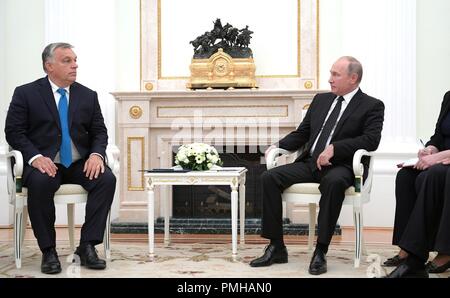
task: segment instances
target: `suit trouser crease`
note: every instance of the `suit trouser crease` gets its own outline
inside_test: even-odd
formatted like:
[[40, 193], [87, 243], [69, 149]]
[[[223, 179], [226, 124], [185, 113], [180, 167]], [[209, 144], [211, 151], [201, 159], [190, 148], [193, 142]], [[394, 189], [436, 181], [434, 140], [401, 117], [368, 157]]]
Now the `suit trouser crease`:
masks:
[[[40, 249], [43, 250], [46, 248], [56, 246], [56, 232], [54, 226], [56, 218], [55, 212], [54, 195], [60, 186], [62, 177], [59, 170], [54, 178], [50, 177], [46, 174], [43, 174], [36, 169], [32, 169], [31, 167], [26, 167], [30, 172], [26, 180], [24, 178], [24, 184], [28, 189], [28, 197], [27, 202], [28, 208], [28, 212], [33, 232], [38, 242]], [[24, 175], [26, 172], [24, 169]]]

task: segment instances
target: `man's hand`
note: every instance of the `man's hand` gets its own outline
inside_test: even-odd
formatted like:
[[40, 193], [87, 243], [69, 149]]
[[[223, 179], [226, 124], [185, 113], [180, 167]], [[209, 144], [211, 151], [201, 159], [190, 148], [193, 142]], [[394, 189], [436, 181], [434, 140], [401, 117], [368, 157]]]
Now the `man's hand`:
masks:
[[334, 147], [331, 143], [330, 145], [328, 145], [322, 153], [318, 156], [316, 164], [318, 169], [321, 170], [322, 168], [322, 166], [328, 166], [333, 165], [330, 163], [330, 159], [334, 156]]
[[265, 160], [267, 160], [267, 156], [272, 149], [276, 149], [277, 147], [274, 145], [272, 145], [268, 147], [265, 152]]
[[97, 179], [100, 173], [104, 173], [105, 169], [104, 163], [102, 158], [99, 156], [95, 154], [91, 154], [89, 158], [85, 163], [83, 171], [83, 172], [87, 173], [84, 175], [90, 179], [88, 180], [92, 180], [93, 178]]
[[32, 163], [32, 166], [37, 169], [42, 173], [46, 173], [51, 177], [55, 177], [56, 173], [58, 169], [51, 159], [47, 157], [42, 156], [38, 156]]

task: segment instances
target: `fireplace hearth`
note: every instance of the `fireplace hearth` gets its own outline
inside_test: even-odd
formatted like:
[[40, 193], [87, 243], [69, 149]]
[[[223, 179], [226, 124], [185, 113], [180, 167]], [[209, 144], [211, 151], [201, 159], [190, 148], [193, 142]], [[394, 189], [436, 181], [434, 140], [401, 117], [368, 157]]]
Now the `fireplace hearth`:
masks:
[[[231, 218], [231, 201], [230, 188], [227, 186], [173, 186], [173, 218]], [[260, 218], [262, 205], [260, 177], [267, 167], [262, 162], [264, 155], [257, 150], [257, 147], [248, 146], [225, 148], [215, 148], [220, 152], [220, 156], [223, 162], [223, 167], [244, 167], [248, 169], [246, 177], [246, 217], [253, 218]]]

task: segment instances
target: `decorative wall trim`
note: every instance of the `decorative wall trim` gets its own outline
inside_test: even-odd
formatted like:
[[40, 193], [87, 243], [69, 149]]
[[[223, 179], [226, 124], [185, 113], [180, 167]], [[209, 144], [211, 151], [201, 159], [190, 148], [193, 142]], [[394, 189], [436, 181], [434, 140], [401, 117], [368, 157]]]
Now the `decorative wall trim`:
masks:
[[[297, 60], [297, 75], [261, 75], [255, 77], [259, 78], [297, 78], [301, 77], [301, 16], [301, 0], [297, 0]], [[161, 30], [161, 21], [162, 17], [161, 8], [161, 1], [163, 0], [158, 0], [158, 15], [157, 13], [158, 21], [158, 42], [157, 40], [158, 46], [158, 79], [163, 80], [172, 80], [187, 79], [190, 77], [180, 77], [170, 76], [164, 77], [161, 75], [162, 71], [162, 58], [161, 39], [162, 35]], [[317, 1], [317, 8], [319, 7], [318, 0]], [[318, 34], [317, 36], [317, 45], [318, 43]]]
[[[292, 13], [290, 14], [287, 34], [291, 37], [288, 49], [294, 63], [287, 63], [284, 59], [277, 70], [271, 70], [270, 65], [274, 64], [275, 57], [267, 63], [263, 63], [263, 70], [258, 72], [257, 78], [258, 86], [265, 89], [305, 89], [304, 83], [308, 81], [312, 83], [312, 87], [308, 82], [311, 89], [317, 89], [319, 85], [318, 79], [319, 69], [318, 50], [319, 40], [319, 26], [317, 18], [319, 14], [319, 0], [292, 0], [283, 7], [288, 8], [292, 6]], [[140, 46], [140, 56], [141, 91], [173, 90], [185, 90], [188, 77], [187, 71], [178, 69], [168, 69], [168, 57], [173, 51], [168, 52], [166, 48], [165, 37], [166, 20], [173, 15], [167, 15], [165, 8], [169, 9], [162, 0], [140, 0], [140, 21], [141, 25]], [[209, 4], [212, 8], [221, 4], [217, 1], [213, 1]], [[153, 86], [152, 90], [145, 88], [150, 82]], [[187, 48], [183, 48], [183, 57], [186, 56]], [[175, 4], [167, 1], [168, 5]], [[291, 27], [296, 26], [295, 31]], [[256, 16], [254, 20], [259, 20]]]
[[140, 142], [141, 144], [141, 148], [140, 146], [142, 159], [141, 162], [141, 169], [134, 169], [137, 170], [143, 170], [145, 167], [145, 138], [143, 137], [127, 137], [127, 186], [129, 191], [142, 191], [145, 189], [144, 184], [144, 174], [145, 173], [141, 172], [141, 185], [139, 186], [132, 186], [131, 175], [132, 170], [131, 153], [131, 143], [134, 142]]
[[[214, 114], [202, 115], [203, 118], [219, 117], [228, 118], [238, 118], [242, 117], [249, 118], [274, 117], [288, 117], [288, 105], [253, 105], [255, 106], [247, 105], [237, 105], [230, 106], [228, 105], [200, 106], [201, 105], [195, 106], [157, 106], [157, 118], [193, 118], [192, 111], [194, 109], [203, 109], [201, 110], [212, 109], [217, 110], [218, 113]], [[281, 109], [283, 112], [263, 115], [259, 113], [258, 115], [252, 114], [248, 114], [227, 116], [220, 112], [224, 109], [230, 109], [232, 108], [236, 109], [247, 108], [245, 109], [252, 108], [256, 109], [265, 108], [271, 108], [273, 113], [277, 109]], [[176, 116], [170, 115], [166, 116], [161, 113], [165, 110], [179, 110]], [[189, 109], [191, 111], [190, 115], [184, 114], [183, 113], [185, 109]]]

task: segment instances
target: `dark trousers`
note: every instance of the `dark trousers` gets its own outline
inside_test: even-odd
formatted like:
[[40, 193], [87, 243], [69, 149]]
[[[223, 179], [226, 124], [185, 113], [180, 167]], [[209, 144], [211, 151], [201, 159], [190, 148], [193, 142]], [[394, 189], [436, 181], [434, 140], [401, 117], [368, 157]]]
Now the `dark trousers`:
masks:
[[58, 168], [56, 176], [53, 178], [28, 165], [24, 168], [24, 184], [28, 189], [28, 210], [32, 227], [39, 246], [41, 250], [56, 246], [56, 232], [54, 227], [55, 219], [55, 206], [53, 198], [55, 193], [59, 188], [61, 184], [78, 184], [88, 191], [88, 196], [86, 207], [85, 221], [81, 230], [81, 237], [80, 242], [91, 241], [94, 245], [102, 243], [108, 213], [112, 203], [114, 195], [116, 182], [116, 178], [108, 167], [105, 167], [105, 172], [96, 179], [89, 180], [83, 172], [85, 160], [79, 160], [67, 168], [59, 164], [56, 164]]
[[262, 237], [270, 239], [279, 239], [283, 237], [282, 216], [282, 201], [281, 194], [287, 188], [296, 183], [320, 183], [319, 189], [322, 195], [319, 203], [318, 228], [318, 237], [317, 242], [324, 244], [329, 244], [331, 240], [342, 206], [345, 195], [345, 190], [354, 183], [354, 175], [350, 168], [343, 166], [337, 166], [323, 167], [320, 172], [311, 160], [292, 163], [274, 168], [263, 173], [261, 177], [263, 201], [262, 230]]
[[416, 179], [416, 186], [417, 198], [408, 220], [399, 244], [401, 248], [419, 257], [425, 261], [428, 257], [429, 251], [436, 251], [446, 254], [450, 254], [450, 166], [437, 164], [419, 174]]

